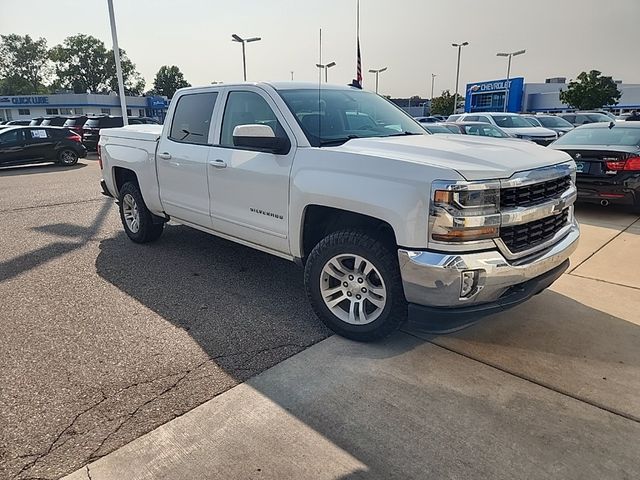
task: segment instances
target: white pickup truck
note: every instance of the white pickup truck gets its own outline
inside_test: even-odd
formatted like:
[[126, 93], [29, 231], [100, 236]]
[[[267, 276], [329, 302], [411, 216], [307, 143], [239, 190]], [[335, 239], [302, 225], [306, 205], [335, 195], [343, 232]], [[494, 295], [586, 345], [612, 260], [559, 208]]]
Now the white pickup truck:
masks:
[[171, 220], [304, 265], [306, 290], [314, 311], [327, 326], [344, 336], [364, 342], [384, 337], [408, 320], [423, 322], [432, 330], [448, 331], [522, 302], [546, 288], [566, 270], [580, 234], [572, 207], [576, 197], [574, 162], [567, 154], [526, 142], [518, 143], [479, 137], [430, 135], [417, 123], [385, 98], [356, 88], [295, 83], [291, 82], [226, 85], [182, 89], [174, 96], [164, 126], [141, 125], [102, 130], [99, 145], [103, 192], [117, 200], [124, 229], [133, 242], [149, 242], [159, 238], [167, 221]]

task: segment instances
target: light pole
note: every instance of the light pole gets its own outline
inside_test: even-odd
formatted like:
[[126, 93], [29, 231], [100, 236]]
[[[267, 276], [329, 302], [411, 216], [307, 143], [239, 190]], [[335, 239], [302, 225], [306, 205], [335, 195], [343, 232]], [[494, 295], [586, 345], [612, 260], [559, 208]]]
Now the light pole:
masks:
[[369, 72], [375, 74], [375, 91], [376, 95], [378, 93], [379, 77], [379, 73], [383, 72], [387, 70], [387, 66], [379, 69], [370, 69]]
[[431, 95], [430, 99], [432, 100], [433, 99], [434, 91], [434, 85], [435, 77], [438, 75], [432, 73], [431, 76], [432, 81], [431, 84]]
[[328, 69], [336, 65], [336, 62], [331, 62], [327, 64], [316, 64], [317, 67], [322, 70], [323, 69], [324, 69], [325, 77], [325, 83], [329, 82], [328, 81]]
[[517, 56], [525, 53], [526, 51], [525, 49], [514, 52], [506, 53], [497, 53], [497, 56], [502, 57], [508, 57], [507, 80], [506, 78], [505, 95], [504, 107], [503, 111], [506, 112], [508, 108], [509, 88], [510, 76], [511, 60], [513, 56]]
[[246, 39], [242, 38], [236, 34], [232, 34], [232, 41], [238, 42], [242, 44], [243, 71], [243, 78], [245, 82], [247, 80], [246, 65], [245, 44], [261, 40], [261, 37], [254, 37]]
[[113, 0], [108, 0], [108, 7], [112, 37], [117, 79], [123, 120], [123, 125], [128, 126], [128, 118], [127, 114], [126, 101], [120, 55], [117, 36], [117, 32], [113, 4]]
[[453, 114], [455, 114], [457, 109], [458, 90], [459, 86], [459, 79], [460, 65], [461, 51], [462, 47], [469, 45], [469, 42], [464, 42], [459, 44], [453, 43], [452, 42], [452, 46], [458, 48], [457, 59], [456, 84], [455, 89], [454, 101]]

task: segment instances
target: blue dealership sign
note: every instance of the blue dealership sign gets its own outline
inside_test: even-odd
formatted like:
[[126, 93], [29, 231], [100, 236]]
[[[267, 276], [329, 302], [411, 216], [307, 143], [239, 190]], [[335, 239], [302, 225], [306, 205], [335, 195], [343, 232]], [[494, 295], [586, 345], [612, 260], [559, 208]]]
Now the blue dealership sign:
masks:
[[517, 77], [508, 80], [504, 79], [473, 83], [467, 84], [465, 99], [465, 112], [496, 111], [503, 111], [507, 92], [508, 90], [508, 99], [507, 112], [520, 112], [522, 108], [524, 81], [524, 77]]

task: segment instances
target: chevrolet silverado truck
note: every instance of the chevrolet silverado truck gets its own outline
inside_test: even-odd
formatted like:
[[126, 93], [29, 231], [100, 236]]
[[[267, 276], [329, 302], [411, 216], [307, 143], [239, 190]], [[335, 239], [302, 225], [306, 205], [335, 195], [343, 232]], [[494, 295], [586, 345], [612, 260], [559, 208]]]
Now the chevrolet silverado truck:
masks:
[[527, 300], [553, 283], [567, 268], [580, 234], [572, 206], [576, 198], [576, 163], [565, 153], [526, 142], [516, 143], [482, 137], [430, 135], [406, 113], [379, 95], [352, 87], [303, 84], [290, 82], [208, 86], [179, 90], [172, 100], [164, 126], [142, 125], [102, 130], [99, 145], [103, 193], [116, 199], [125, 232], [133, 242], [143, 243], [157, 240], [170, 220], [296, 262], [303, 266], [306, 291], [313, 310], [326, 325], [339, 334], [362, 342], [386, 337], [407, 320], [422, 322], [434, 331], [450, 331]]

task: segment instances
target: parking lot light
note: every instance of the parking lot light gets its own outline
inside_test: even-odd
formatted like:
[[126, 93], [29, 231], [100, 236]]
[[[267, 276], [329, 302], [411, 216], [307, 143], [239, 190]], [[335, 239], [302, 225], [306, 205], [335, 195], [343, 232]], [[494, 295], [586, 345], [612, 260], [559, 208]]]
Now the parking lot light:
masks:
[[378, 85], [379, 73], [383, 72], [387, 70], [387, 67], [382, 67], [384, 68], [376, 69], [370, 69], [369, 72], [375, 74], [375, 92], [377, 95], [378, 91]]
[[232, 41], [234, 41], [242, 44], [242, 48], [243, 70], [243, 78], [245, 82], [247, 79], [246, 67], [246, 63], [245, 44], [258, 41], [262, 39], [259, 37], [252, 37], [247, 39], [243, 39], [243, 38], [236, 34], [232, 34]]
[[457, 110], [458, 89], [459, 87], [459, 77], [460, 67], [461, 51], [462, 47], [470, 45], [467, 41], [458, 44], [454, 43], [450, 44], [458, 50], [457, 59], [456, 81], [454, 99], [453, 114], [455, 114]]
[[317, 67], [322, 70], [324, 70], [325, 76], [325, 83], [329, 82], [328, 81], [328, 69], [336, 65], [336, 62], [331, 62], [327, 64], [316, 64], [316, 68]]
[[511, 60], [513, 56], [517, 56], [525, 53], [527, 51], [524, 49], [518, 51], [507, 53], [499, 52], [496, 56], [503, 57], [508, 57], [508, 63], [506, 83], [505, 90], [505, 98], [503, 111], [506, 112], [508, 107], [509, 90], [510, 72], [511, 64]]

